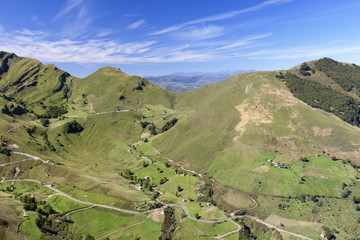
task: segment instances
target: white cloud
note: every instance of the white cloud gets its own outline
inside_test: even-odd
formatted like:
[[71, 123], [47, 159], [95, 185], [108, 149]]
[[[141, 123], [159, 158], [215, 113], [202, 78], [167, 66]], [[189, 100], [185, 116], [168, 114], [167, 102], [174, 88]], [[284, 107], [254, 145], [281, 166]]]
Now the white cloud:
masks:
[[266, 33], [268, 34], [257, 35], [248, 37], [239, 41], [234, 42], [230, 44], [225, 45], [219, 48], [220, 49], [233, 49], [238, 47], [242, 47], [246, 45], [248, 45], [255, 40], [259, 40], [260, 39], [265, 38], [272, 35], [272, 33]]
[[69, 21], [67, 21], [64, 25], [63, 30], [59, 34], [63, 37], [68, 37], [75, 38], [85, 33], [89, 30], [88, 28], [94, 19], [93, 20], [93, 16], [90, 11], [88, 5], [83, 5], [79, 7], [79, 10], [76, 16], [76, 19]]
[[284, 59], [282, 60], [291, 59], [317, 58], [326, 57], [330, 57], [337, 56], [345, 54], [356, 54], [356, 55], [360, 54], [360, 45], [337, 45], [333, 45], [311, 46], [306, 47], [302, 46], [290, 48], [278, 49], [266, 50], [245, 54], [242, 56], [248, 56], [254, 59]]
[[98, 37], [104, 37], [109, 35], [113, 33], [114, 31], [111, 29], [104, 29], [100, 31], [95, 35]]
[[71, 11], [72, 10], [80, 5], [83, 1], [84, 0], [68, 0], [62, 10], [59, 11], [52, 19], [53, 21], [57, 20], [61, 18]]
[[17, 33], [21, 35], [30, 36], [32, 36], [38, 38], [43, 38], [49, 35], [45, 32], [41, 31], [34, 31], [27, 29], [23, 28], [25, 29], [14, 31]]
[[[14, 52], [19, 55], [35, 58], [47, 62], [74, 62], [82, 64], [87, 63], [96, 63], [125, 64], [151, 62], [155, 63], [164, 62], [202, 62], [217, 59], [221, 59], [233, 57], [241, 51], [239, 42], [244, 42], [245, 48], [252, 48], [252, 45], [257, 41], [271, 34], [266, 34], [246, 37], [234, 44], [232, 40], [224, 41], [215, 41], [211, 42], [201, 41], [193, 42], [193, 44], [176, 44], [151, 40], [146, 40], [134, 42], [128, 42], [122, 43], [112, 39], [96, 38], [85, 40], [72, 40], [67, 38], [63, 38], [59, 40], [49, 40], [54, 37], [42, 31], [33, 31], [25, 29], [11, 33], [7, 33], [0, 35], [0, 49], [4, 51]], [[188, 38], [192, 35], [195, 39], [198, 34], [204, 34], [207, 38], [222, 33], [222, 27], [210, 26], [202, 29], [203, 30], [193, 29], [188, 31]], [[111, 30], [106, 29], [98, 33], [98, 38], [107, 35]]]
[[293, 1], [295, 0], [268, 0], [264, 2], [255, 6], [247, 8], [234, 11], [227, 12], [210, 16], [190, 21], [178, 25], [174, 25], [164, 29], [151, 33], [151, 35], [158, 35], [167, 33], [179, 30], [180, 29], [193, 25], [200, 24], [228, 19], [232, 18], [239, 15], [260, 10], [268, 6], [277, 4], [281, 4]]
[[129, 25], [128, 28], [129, 29], [133, 30], [136, 29], [142, 25], [145, 24], [145, 20], [143, 19], [140, 20], [135, 22]]
[[195, 27], [191, 27], [182, 31], [175, 33], [174, 36], [181, 39], [190, 40], [201, 40], [208, 39], [220, 36], [224, 34], [224, 28], [219, 26], [214, 25], [210, 25], [210, 26], [201, 27], [199, 28]]

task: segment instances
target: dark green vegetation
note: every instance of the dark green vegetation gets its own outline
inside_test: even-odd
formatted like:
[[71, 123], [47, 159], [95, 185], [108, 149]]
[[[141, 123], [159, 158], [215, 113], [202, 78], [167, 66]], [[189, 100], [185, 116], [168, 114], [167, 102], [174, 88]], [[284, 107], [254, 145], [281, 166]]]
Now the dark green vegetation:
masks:
[[[193, 91], [176, 94], [167, 91], [138, 76], [130, 76], [115, 68], [106, 67], [83, 79], [77, 79], [51, 65], [43, 65], [37, 61], [2, 52], [0, 78], [0, 128], [1, 140], [0, 163], [0, 179], [34, 179], [50, 185], [79, 200], [137, 211], [156, 209], [169, 203], [184, 206], [192, 217], [199, 220], [223, 220], [232, 215], [244, 215], [254, 216], [282, 229], [319, 240], [322, 232], [329, 232], [338, 239], [356, 239], [359, 228], [360, 211], [359, 168], [360, 137], [357, 86], [353, 76], [357, 76], [358, 67], [326, 59], [302, 64], [287, 71], [277, 72], [258, 72], [237, 74], [220, 83], [212, 84]], [[151, 239], [211, 238], [236, 231], [225, 238], [237, 239], [241, 236], [260, 239], [296, 239], [290, 236], [270, 229], [245, 217], [240, 232], [236, 232], [237, 226], [233, 222], [207, 223], [188, 218], [180, 207], [159, 209], [153, 212], [134, 215], [79, 203], [60, 195], [48, 196], [56, 193], [36, 182], [0, 182], [0, 187], [10, 207], [0, 206], [7, 214], [0, 213], [0, 228], [7, 230], [0, 237], [37, 239], [41, 238], [56, 239], [108, 238]], [[29, 218], [22, 218], [24, 206]], [[354, 87], [343, 88], [345, 83]], [[21, 153], [34, 155], [42, 160]]]
[[344, 93], [335, 90], [322, 84], [318, 83], [314, 81], [302, 79], [290, 73], [286, 73], [285, 78], [286, 84], [294, 95], [308, 104], [313, 107], [320, 108], [328, 112], [334, 113], [335, 115], [339, 117], [346, 122], [358, 126], [360, 125], [360, 121], [359, 117], [360, 113], [360, 103], [353, 98]]
[[329, 58], [324, 58], [314, 62], [315, 67], [320, 71], [324, 72], [327, 76], [334, 80], [335, 82], [341, 86], [341, 88], [348, 92], [354, 91], [356, 95], [360, 96], [360, 81], [359, 83], [360, 75], [360, 67], [354, 64], [350, 65], [351, 64], [346, 64], [335, 61]]
[[245, 219], [240, 221], [241, 230], [239, 232], [239, 240], [245, 239], [252, 240], [261, 239], [282, 240], [283, 238], [279, 232], [275, 230], [270, 229], [263, 225], [253, 220], [245, 218]]
[[164, 210], [165, 217], [164, 222], [161, 229], [161, 234], [159, 239], [163, 240], [172, 239], [173, 234], [175, 230], [176, 226], [175, 209], [171, 207], [166, 207]]

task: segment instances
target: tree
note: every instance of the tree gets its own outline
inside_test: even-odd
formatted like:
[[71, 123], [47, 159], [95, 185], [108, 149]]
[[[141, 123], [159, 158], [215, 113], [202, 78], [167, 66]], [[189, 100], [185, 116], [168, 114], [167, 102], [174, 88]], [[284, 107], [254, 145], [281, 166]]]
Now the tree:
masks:
[[163, 184], [168, 181], [167, 177], [163, 177], [165, 178], [160, 179], [159, 183], [162, 184]]
[[196, 219], [200, 219], [202, 217], [197, 213], [196, 212], [195, 217]]
[[81, 239], [86, 240], [95, 240], [95, 239], [92, 235], [88, 234], [87, 234]]
[[164, 132], [168, 130], [174, 126], [178, 120], [176, 119], [178, 118], [173, 118], [173, 119], [165, 123], [165, 124], [162, 128], [162, 132]]
[[143, 129], [145, 129], [150, 123], [146, 121], [141, 121], [140, 124]]
[[13, 115], [11, 111], [10, 110], [6, 104], [2, 109], [2, 113], [7, 115], [12, 116]]
[[157, 133], [156, 126], [152, 123], [149, 128], [151, 134], [153, 135], [157, 135]]
[[324, 233], [325, 238], [329, 240], [334, 239], [335, 239], [335, 237], [328, 227], [323, 227]]
[[347, 189], [346, 189], [341, 193], [341, 197], [343, 198], [347, 198], [351, 193], [351, 191]]
[[179, 192], [183, 191], [183, 190], [179, 184], [177, 187], [177, 191]]
[[45, 118], [41, 118], [40, 121], [41, 125], [45, 127], [48, 127], [50, 123], [49, 119]]
[[83, 126], [79, 124], [76, 120], [72, 120], [74, 121], [68, 122], [64, 125], [64, 131], [67, 133], [78, 133], [83, 131], [84, 130]]

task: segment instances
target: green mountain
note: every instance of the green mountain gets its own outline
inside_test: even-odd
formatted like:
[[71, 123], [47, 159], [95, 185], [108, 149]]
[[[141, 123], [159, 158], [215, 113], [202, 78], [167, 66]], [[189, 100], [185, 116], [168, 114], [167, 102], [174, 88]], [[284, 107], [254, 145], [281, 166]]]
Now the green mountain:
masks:
[[0, 71], [0, 76], [1, 82], [0, 91], [7, 100], [13, 101], [26, 107], [26, 109], [33, 110], [37, 113], [42, 113], [48, 107], [54, 105], [60, 105], [66, 103], [71, 93], [70, 91], [73, 79], [67, 72], [63, 71], [52, 65], [44, 65], [34, 59], [19, 57], [14, 54], [4, 52], [0, 52], [0, 62], [1, 66]]
[[[285, 71], [240, 73], [220, 82], [191, 91], [176, 94], [163, 89], [139, 76], [129, 76], [117, 68], [105, 67], [82, 79], [76, 78], [52, 65], [43, 65], [36, 60], [1, 52], [0, 99], [0, 177], [5, 181], [0, 183], [0, 196], [5, 204], [0, 204], [0, 238], [55, 239], [80, 239], [89, 235], [98, 238], [182, 239], [201, 235], [205, 238], [221, 237], [271, 239], [296, 239], [296, 234], [318, 240], [323, 231], [329, 238], [356, 239], [360, 221], [359, 158], [360, 147], [359, 108], [359, 87], [356, 80], [360, 70], [356, 65], [342, 63], [326, 58], [301, 64]], [[266, 228], [262, 221], [287, 232]], [[29, 217], [23, 218], [23, 207]]]

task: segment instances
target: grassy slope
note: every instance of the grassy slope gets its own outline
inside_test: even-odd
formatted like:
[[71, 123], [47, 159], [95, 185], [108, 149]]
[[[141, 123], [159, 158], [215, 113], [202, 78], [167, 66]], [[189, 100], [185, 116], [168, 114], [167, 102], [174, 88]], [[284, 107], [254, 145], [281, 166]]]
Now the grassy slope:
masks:
[[[130, 76], [115, 68], [105, 67], [86, 77], [77, 81], [74, 87], [74, 92], [70, 100], [73, 104], [84, 104], [84, 101], [93, 106], [94, 111], [99, 112], [120, 109], [131, 109], [142, 108], [147, 104], [151, 105], [158, 104], [162, 105], [166, 107], [172, 107], [175, 95], [138, 76]], [[122, 99], [119, 97], [125, 97]]]
[[1, 84], [0, 89], [5, 92], [6, 96], [14, 98], [18, 101], [21, 100], [26, 103], [28, 110], [33, 110], [39, 114], [43, 112], [42, 106], [60, 105], [58, 103], [65, 103], [67, 98], [71, 94], [70, 92], [71, 82], [75, 79], [67, 73], [52, 65], [44, 65], [34, 59], [19, 57], [13, 54], [3, 53], [0, 54], [0, 62], [7, 71], [1, 72]]
[[[0, 226], [0, 239], [23, 239], [22, 237], [16, 234], [17, 230], [17, 228], [20, 224], [22, 220], [20, 217], [22, 212], [18, 210], [18, 206], [22, 205], [18, 200], [14, 200], [10, 194], [5, 194], [7, 193], [0, 192], [0, 219], [2, 223]], [[2, 221], [6, 221], [7, 224], [3, 224], [5, 223]]]
[[[64, 166], [48, 166], [31, 161], [22, 163], [20, 177], [25, 178], [35, 178], [48, 183], [54, 182], [64, 191], [80, 199], [127, 208], [132, 208], [151, 197], [145, 192], [138, 191], [119, 175], [120, 171], [128, 168], [134, 171], [142, 168], [142, 162], [149, 160], [144, 156], [136, 156], [139, 154], [151, 156], [157, 153], [150, 146], [139, 141], [141, 133], [148, 131], [141, 128], [139, 123], [146, 115], [146, 120], [155, 123], [159, 128], [166, 120], [179, 115], [180, 121], [169, 131], [153, 138], [149, 141], [164, 155], [179, 162], [186, 167], [207, 174], [222, 183], [247, 192], [253, 191], [264, 195], [275, 195], [292, 196], [304, 193], [339, 196], [338, 188], [343, 182], [349, 183], [356, 173], [352, 168], [339, 162], [334, 165], [331, 160], [311, 161], [303, 168], [299, 161], [299, 156], [309, 156], [325, 152], [325, 156], [356, 157], [358, 153], [359, 130], [322, 111], [313, 109], [292, 96], [281, 81], [275, 78], [275, 72], [259, 72], [236, 75], [221, 83], [210, 85], [197, 90], [184, 93], [176, 96], [138, 77], [132, 77], [112, 68], [104, 68], [84, 79], [73, 79], [74, 86], [69, 102], [69, 111], [68, 116], [77, 115], [77, 120], [86, 128], [82, 133], [71, 135], [62, 133], [62, 125], [73, 118], [62, 120], [52, 119], [49, 130], [30, 122], [25, 126], [36, 125], [38, 130], [33, 137], [28, 135], [24, 127], [18, 127], [5, 136], [20, 146], [19, 150], [65, 164]], [[176, 198], [174, 191], [180, 177], [176, 176], [160, 187], [167, 192], [160, 198], [181, 203], [182, 197]], [[189, 209], [192, 214], [199, 212], [204, 218], [223, 217], [217, 210], [212, 211], [189, 203]], [[9, 127], [22, 122], [21, 118], [12, 119], [5, 116], [0, 119], [1, 129], [5, 130]], [[124, 113], [112, 113], [100, 115], [90, 115], [96, 112], [136, 108], [145, 109], [144, 111]], [[48, 151], [40, 134], [41, 131], [47, 131], [51, 143], [57, 148], [56, 152]], [[268, 158], [273, 159], [275, 163], [290, 163], [290, 169], [279, 169], [264, 161]], [[151, 167], [137, 171], [139, 176], [154, 174], [156, 183], [160, 178]], [[9, 178], [13, 177], [13, 165], [1, 169], [2, 176]], [[63, 95], [57, 93], [46, 98], [50, 105], [52, 99], [63, 100]], [[31, 101], [37, 101], [38, 95], [33, 95], [28, 92], [24, 96]], [[303, 174], [308, 181], [299, 187], [298, 181]], [[216, 196], [221, 201], [232, 203], [232, 198]], [[186, 198], [195, 194], [191, 191], [183, 193]], [[322, 175], [331, 175], [331, 179], [322, 179]], [[260, 167], [269, 171], [254, 171]], [[140, 85], [143, 90], [133, 90]], [[167, 177], [174, 176], [171, 170]], [[134, 146], [141, 146], [136, 150]], [[126, 97], [120, 100], [120, 96]]]
[[[289, 161], [297, 161], [299, 157], [319, 154], [324, 151], [328, 154], [346, 158], [355, 159], [359, 149], [355, 142], [360, 141], [360, 130], [347, 124], [332, 115], [310, 107], [292, 96], [283, 83], [274, 77], [275, 73], [269, 72], [258, 72], [234, 76], [223, 82], [213, 85], [209, 85], [197, 90], [184, 93], [180, 96], [177, 107], [192, 110], [187, 118], [179, 123], [171, 130], [155, 139], [152, 143], [161, 153], [185, 166], [200, 172], [207, 172], [214, 168], [219, 172], [222, 168], [211, 167], [221, 155], [231, 151], [236, 151], [230, 156], [240, 161], [245, 158], [245, 165], [254, 161], [257, 156], [257, 149], [263, 149], [278, 152], [277, 157]], [[237, 165], [234, 160], [228, 160], [237, 166], [230, 170], [235, 173], [239, 173], [238, 168], [246, 168], [243, 164]], [[212, 175], [217, 176], [213, 170]], [[245, 92], [248, 87], [248, 93]]]

